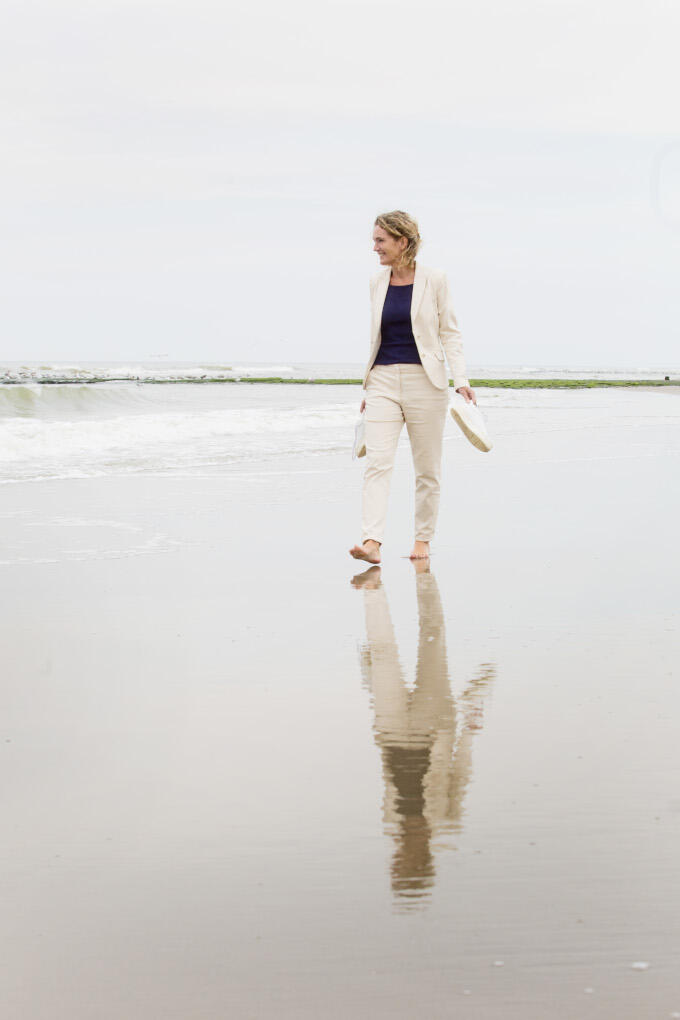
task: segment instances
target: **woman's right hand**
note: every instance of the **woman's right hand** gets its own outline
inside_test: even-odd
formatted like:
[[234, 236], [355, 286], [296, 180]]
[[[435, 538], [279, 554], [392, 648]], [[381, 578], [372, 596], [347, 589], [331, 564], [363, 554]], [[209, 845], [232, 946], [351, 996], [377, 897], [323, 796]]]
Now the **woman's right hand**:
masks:
[[366, 406], [366, 400], [364, 399], [363, 398], [360, 407], [360, 414], [363, 414], [365, 410]]

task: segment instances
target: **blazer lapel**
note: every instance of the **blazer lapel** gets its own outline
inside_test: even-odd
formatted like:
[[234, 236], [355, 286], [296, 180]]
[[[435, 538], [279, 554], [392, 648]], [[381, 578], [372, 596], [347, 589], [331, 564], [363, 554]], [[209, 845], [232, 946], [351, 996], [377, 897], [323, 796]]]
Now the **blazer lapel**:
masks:
[[415, 334], [415, 319], [424, 293], [427, 277], [425, 267], [421, 266], [417, 261], [416, 263], [411, 305], [411, 319], [412, 327]]
[[387, 267], [383, 274], [377, 281], [373, 297], [372, 342], [373, 346], [377, 341], [379, 335], [383, 308], [391, 274], [391, 268]]

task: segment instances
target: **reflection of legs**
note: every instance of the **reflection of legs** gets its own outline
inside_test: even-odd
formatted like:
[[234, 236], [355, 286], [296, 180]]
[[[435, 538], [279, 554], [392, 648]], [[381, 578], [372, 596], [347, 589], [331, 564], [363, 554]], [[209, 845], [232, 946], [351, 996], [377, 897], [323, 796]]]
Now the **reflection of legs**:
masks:
[[415, 697], [414, 701], [418, 704], [418, 714], [426, 714], [431, 717], [433, 729], [445, 726], [453, 714], [448, 672], [444, 615], [437, 582], [432, 573], [422, 573], [415, 576], [419, 623], [419, 637]]
[[365, 425], [366, 433], [367, 461], [364, 478], [362, 502], [362, 542], [371, 539], [382, 543], [385, 524], [390, 484], [399, 436], [403, 425], [403, 417], [398, 420], [379, 421], [367, 419]]
[[447, 825], [451, 817], [451, 804], [450, 800], [453, 746], [455, 741], [456, 715], [449, 682], [444, 614], [435, 577], [429, 573], [415, 573], [419, 623], [419, 637], [416, 686], [412, 695], [411, 712], [411, 725], [430, 737], [430, 763], [424, 782], [425, 815], [433, 829]]
[[440, 480], [443, 434], [448, 402], [448, 391], [435, 388], [423, 373], [422, 377], [417, 376], [410, 380], [409, 391], [411, 397], [405, 407], [405, 418], [411, 444], [416, 480], [415, 511], [415, 540], [430, 542], [433, 538], [438, 514], [440, 494]]
[[374, 705], [376, 734], [380, 743], [408, 739], [408, 691], [405, 684], [390, 612], [384, 587], [373, 590], [364, 590], [364, 600], [366, 627], [370, 660], [369, 683]]
[[447, 664], [445, 628], [443, 610], [436, 580], [432, 573], [423, 573], [415, 576], [419, 623], [419, 636], [417, 666], [412, 711], [418, 718], [423, 729], [434, 730], [446, 726], [452, 715], [452, 707]]

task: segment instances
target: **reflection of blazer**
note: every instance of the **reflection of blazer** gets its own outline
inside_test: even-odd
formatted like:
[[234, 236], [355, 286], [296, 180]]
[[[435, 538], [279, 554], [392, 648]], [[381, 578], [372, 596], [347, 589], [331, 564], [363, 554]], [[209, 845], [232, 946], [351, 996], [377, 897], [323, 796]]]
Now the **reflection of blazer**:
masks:
[[[424, 266], [416, 261], [411, 308], [411, 319], [413, 332], [421, 362], [431, 382], [439, 389], [447, 389], [448, 378], [444, 360], [446, 354], [455, 389], [470, 385], [467, 377], [461, 336], [451, 302], [447, 279], [444, 272]], [[380, 331], [382, 312], [391, 274], [391, 267], [386, 267], [373, 277], [370, 285], [372, 308], [370, 354], [363, 381], [364, 388], [380, 347], [381, 337]]]

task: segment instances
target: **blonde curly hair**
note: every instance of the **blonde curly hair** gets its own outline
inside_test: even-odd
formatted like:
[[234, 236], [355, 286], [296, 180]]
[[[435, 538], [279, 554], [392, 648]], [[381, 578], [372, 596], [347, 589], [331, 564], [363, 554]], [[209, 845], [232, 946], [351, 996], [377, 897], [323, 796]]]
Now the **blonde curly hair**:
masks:
[[376, 219], [374, 225], [382, 228], [395, 239], [405, 237], [408, 243], [400, 259], [398, 268], [405, 266], [410, 266], [414, 263], [418, 251], [422, 243], [417, 222], [408, 214], [400, 209], [379, 215]]

